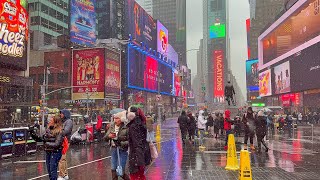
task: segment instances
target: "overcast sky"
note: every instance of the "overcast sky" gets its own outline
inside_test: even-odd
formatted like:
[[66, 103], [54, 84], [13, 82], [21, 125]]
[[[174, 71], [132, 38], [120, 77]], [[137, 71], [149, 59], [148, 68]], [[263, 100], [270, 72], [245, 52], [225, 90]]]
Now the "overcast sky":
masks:
[[[230, 26], [229, 33], [231, 40], [231, 68], [241, 88], [243, 95], [246, 91], [245, 82], [245, 61], [247, 58], [247, 44], [246, 29], [245, 20], [250, 17], [249, 9], [249, 5], [248, 0], [228, 0], [233, 3], [229, 3], [230, 9], [229, 13], [230, 17]], [[187, 0], [187, 49], [198, 49], [200, 41], [203, 37], [203, 7], [202, 0]], [[196, 51], [189, 51], [188, 54], [188, 63], [189, 69], [191, 66], [193, 77], [196, 73], [197, 61]]]

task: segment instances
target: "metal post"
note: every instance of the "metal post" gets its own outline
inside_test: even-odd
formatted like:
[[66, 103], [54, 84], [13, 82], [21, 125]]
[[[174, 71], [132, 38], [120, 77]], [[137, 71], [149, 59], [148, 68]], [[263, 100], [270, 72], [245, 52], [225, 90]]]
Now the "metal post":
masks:
[[161, 124], [161, 120], [162, 116], [161, 118], [160, 105], [160, 74], [158, 70], [157, 74], [158, 78], [158, 98], [159, 96], [158, 105], [158, 124]]
[[45, 108], [44, 106], [45, 102], [46, 86], [47, 81], [46, 80], [46, 73], [47, 67], [45, 67], [44, 70], [43, 86], [41, 88], [41, 95], [42, 105], [41, 109], [42, 117], [41, 123], [42, 121], [40, 128], [40, 134], [43, 134], [45, 130], [44, 124], [45, 118]]
[[315, 125], [311, 124], [312, 132], [312, 144], [313, 142], [314, 130], [314, 126]]
[[[86, 115], [89, 116], [89, 92], [88, 88], [86, 89], [87, 99], [86, 106], [87, 110]], [[92, 120], [91, 119], [91, 121], [92, 121]]]

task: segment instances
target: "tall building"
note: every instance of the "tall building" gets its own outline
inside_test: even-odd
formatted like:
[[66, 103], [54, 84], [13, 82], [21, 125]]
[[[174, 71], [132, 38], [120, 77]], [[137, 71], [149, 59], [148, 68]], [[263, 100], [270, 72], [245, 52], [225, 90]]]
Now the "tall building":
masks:
[[153, 16], [153, 0], [136, 0], [137, 4], [138, 2], [139, 4], [149, 15]]
[[97, 24], [96, 28], [97, 34], [97, 38], [100, 39], [106, 39], [111, 38], [112, 34], [111, 13], [112, 15], [113, 10], [111, 4], [112, 6], [112, 0], [97, 0], [96, 2], [95, 11], [96, 9]]
[[203, 67], [206, 67], [208, 69], [204, 69], [204, 81], [207, 86], [206, 89], [206, 100], [210, 102], [214, 102], [218, 103], [224, 101], [224, 91], [223, 93], [224, 86], [224, 82], [226, 82], [228, 78], [227, 72], [228, 66], [228, 47], [228, 33], [227, 0], [204, 0], [203, 5], [203, 62]]
[[153, 0], [153, 18], [156, 19], [160, 20], [167, 28], [169, 32], [169, 42], [179, 54], [179, 63], [185, 65], [187, 65], [186, 56], [186, 0]]
[[288, 0], [275, 0], [271, 1], [261, 0], [249, 0], [250, 6], [250, 14], [251, 24], [249, 37], [250, 51], [250, 59], [254, 59], [258, 57], [258, 38], [262, 31], [269, 23], [273, 22], [277, 15], [284, 9], [285, 3]]
[[31, 49], [38, 49], [46, 45], [51, 45], [54, 41], [55, 38], [61, 35], [68, 35], [69, 33], [68, 27], [69, 21], [69, 1], [65, 0], [29, 0], [30, 25], [30, 43]]

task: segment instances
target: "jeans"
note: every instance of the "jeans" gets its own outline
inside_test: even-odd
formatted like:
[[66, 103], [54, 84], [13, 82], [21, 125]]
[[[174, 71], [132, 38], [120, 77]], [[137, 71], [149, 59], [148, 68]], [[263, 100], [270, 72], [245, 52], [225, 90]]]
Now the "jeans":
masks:
[[62, 156], [62, 150], [57, 151], [59, 152], [54, 152], [46, 151], [46, 164], [50, 180], [57, 180], [58, 176], [57, 169], [58, 171], [58, 165], [60, 160]]
[[[116, 170], [118, 165], [118, 159], [117, 148], [115, 147], [111, 147], [111, 170]], [[119, 149], [120, 161], [120, 163], [124, 172], [126, 164], [128, 157], [128, 152], [123, 150]]]
[[200, 142], [199, 140], [200, 145], [203, 145], [204, 144], [203, 141], [204, 136], [205, 132], [205, 130], [203, 129], [199, 129], [200, 135]]
[[155, 132], [153, 131], [148, 131], [147, 136], [147, 140], [146, 138], [147, 142], [154, 142], [155, 140]]

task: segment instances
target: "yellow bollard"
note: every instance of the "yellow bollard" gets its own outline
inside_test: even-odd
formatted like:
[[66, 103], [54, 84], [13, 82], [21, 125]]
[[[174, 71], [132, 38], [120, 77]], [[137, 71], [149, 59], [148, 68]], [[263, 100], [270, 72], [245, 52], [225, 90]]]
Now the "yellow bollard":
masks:
[[227, 170], [239, 170], [238, 159], [237, 160], [236, 148], [234, 136], [233, 134], [229, 134], [228, 138], [228, 142], [227, 159], [227, 164], [225, 168]]
[[252, 174], [250, 158], [249, 152], [246, 150], [241, 150], [240, 155], [240, 167], [239, 176], [239, 180], [252, 180]]

